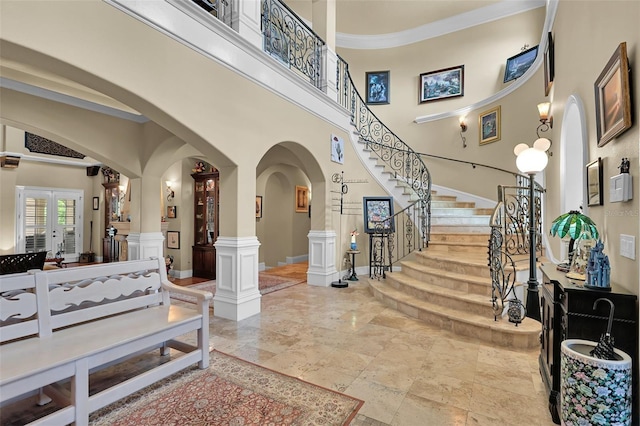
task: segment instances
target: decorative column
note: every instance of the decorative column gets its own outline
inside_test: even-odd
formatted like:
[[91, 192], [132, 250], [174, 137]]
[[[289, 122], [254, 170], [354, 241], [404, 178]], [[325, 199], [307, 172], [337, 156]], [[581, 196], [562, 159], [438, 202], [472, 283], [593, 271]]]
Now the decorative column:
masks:
[[309, 264], [307, 274], [307, 284], [312, 285], [327, 287], [335, 280], [338, 275], [335, 262], [336, 248], [336, 233], [332, 230], [322, 231], [324, 230], [312, 230], [308, 232], [309, 246]]
[[142, 178], [130, 179], [131, 207], [131, 231], [127, 237], [128, 251], [128, 260], [133, 260], [146, 259], [150, 257], [157, 257], [159, 258], [164, 256], [164, 237], [159, 226], [161, 222], [159, 189], [161, 185], [160, 177], [146, 176]]
[[312, 23], [313, 31], [326, 42], [322, 52], [323, 58], [322, 67], [322, 83], [321, 90], [326, 93], [329, 98], [333, 100], [337, 100], [337, 67], [336, 40], [336, 4], [335, 0], [314, 0], [312, 3]]
[[213, 300], [214, 316], [239, 321], [257, 314], [261, 311], [260, 301], [261, 297], [258, 286], [259, 281], [258, 262], [258, 249], [260, 244], [256, 237], [229, 237], [219, 236], [215, 244], [216, 252], [216, 292]]
[[242, 37], [261, 50], [263, 47], [263, 38], [261, 30], [261, 10], [262, 2], [257, 0], [233, 0], [234, 5], [233, 10], [238, 12], [233, 14], [232, 21], [232, 28], [236, 30]]

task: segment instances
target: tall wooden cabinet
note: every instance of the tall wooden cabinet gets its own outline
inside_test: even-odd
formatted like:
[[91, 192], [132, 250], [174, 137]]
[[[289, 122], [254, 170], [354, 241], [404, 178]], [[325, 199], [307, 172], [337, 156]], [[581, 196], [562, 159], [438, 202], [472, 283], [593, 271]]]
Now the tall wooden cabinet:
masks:
[[219, 174], [216, 170], [212, 172], [194, 173], [192, 176], [194, 180], [194, 244], [192, 248], [193, 276], [212, 279], [216, 279], [216, 254], [214, 245], [219, 233]]
[[607, 330], [609, 307], [608, 303], [600, 303], [595, 311], [592, 307], [598, 298], [607, 298], [615, 304], [612, 334], [615, 340], [614, 346], [630, 355], [633, 360], [633, 399], [633, 424], [638, 424], [638, 297], [613, 284], [611, 291], [590, 289], [583, 287], [583, 282], [566, 278], [565, 273], [557, 271], [555, 264], [546, 264], [541, 267], [543, 273], [541, 290], [542, 326], [541, 346], [539, 360], [540, 373], [549, 396], [549, 409], [554, 423], [560, 423], [561, 409], [560, 389], [561, 377], [560, 353], [562, 341], [568, 339], [583, 339], [599, 342], [601, 334]]

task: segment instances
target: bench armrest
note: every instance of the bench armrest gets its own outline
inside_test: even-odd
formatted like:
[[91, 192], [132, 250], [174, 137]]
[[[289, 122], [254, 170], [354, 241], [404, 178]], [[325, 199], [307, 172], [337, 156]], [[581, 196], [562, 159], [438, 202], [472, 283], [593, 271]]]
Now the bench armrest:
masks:
[[190, 296], [197, 298], [198, 302], [211, 300], [213, 298], [213, 294], [210, 292], [201, 290], [178, 286], [168, 281], [164, 281], [161, 283], [163, 290]]

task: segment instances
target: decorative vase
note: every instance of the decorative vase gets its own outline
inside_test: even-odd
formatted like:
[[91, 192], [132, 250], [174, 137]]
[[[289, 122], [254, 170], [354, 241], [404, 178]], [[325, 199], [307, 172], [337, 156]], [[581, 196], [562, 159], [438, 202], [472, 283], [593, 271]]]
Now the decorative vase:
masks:
[[355, 251], [356, 250], [357, 250], [356, 238], [357, 237], [352, 235], [351, 238], [350, 249]]
[[590, 355], [591, 351], [597, 346], [596, 342], [577, 339], [569, 339], [561, 342], [561, 412], [562, 424], [573, 425], [585, 424], [596, 425], [618, 425], [622, 426], [631, 425], [632, 415], [632, 399], [631, 380], [632, 361], [631, 356], [615, 348], [616, 360], [605, 360]]

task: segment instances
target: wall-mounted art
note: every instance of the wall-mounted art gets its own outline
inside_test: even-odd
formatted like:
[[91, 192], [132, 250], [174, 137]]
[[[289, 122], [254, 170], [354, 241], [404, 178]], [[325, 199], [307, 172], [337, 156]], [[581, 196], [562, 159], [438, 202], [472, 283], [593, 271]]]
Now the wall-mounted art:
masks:
[[479, 115], [479, 144], [482, 145], [497, 141], [501, 139], [501, 105], [484, 112]]
[[255, 210], [256, 218], [262, 218], [262, 207], [263, 197], [261, 196], [256, 196], [256, 203], [255, 207], [256, 211]]
[[173, 219], [177, 218], [177, 207], [175, 206], [167, 206], [167, 218], [169, 218]]
[[601, 158], [598, 159], [586, 165], [587, 173], [587, 182], [588, 206], [603, 205], [603, 193], [602, 189], [603, 185], [603, 171]]
[[331, 139], [331, 161], [341, 164], [344, 164], [344, 141], [342, 138], [332, 134]]
[[599, 147], [603, 146], [611, 140], [631, 127], [632, 123], [631, 108], [630, 81], [629, 76], [630, 72], [627, 55], [626, 42], [621, 42], [594, 84], [595, 91], [597, 138]]
[[548, 31], [547, 44], [544, 54], [544, 76], [545, 92], [545, 96], [548, 96], [552, 87], [555, 74], [554, 53], [554, 43], [552, 33]]
[[296, 186], [296, 201], [295, 212], [308, 212], [309, 207], [308, 188], [304, 186]]
[[464, 65], [458, 66], [420, 74], [419, 79], [419, 102], [422, 103], [455, 97], [463, 96], [464, 92]]
[[93, 206], [92, 204], [93, 210], [99, 210], [99, 197], [93, 197]]
[[377, 71], [375, 72], [366, 72], [366, 104], [389, 104], [390, 101], [389, 94], [390, 71]]
[[504, 83], [514, 80], [522, 76], [526, 72], [536, 59], [538, 51], [538, 45], [525, 50], [507, 59], [506, 66], [505, 65]]
[[180, 232], [178, 231], [167, 231], [167, 248], [170, 249], [179, 249], [180, 247]]
[[394, 222], [392, 218], [394, 213], [393, 201], [393, 197], [363, 197], [363, 203], [364, 223], [365, 233], [393, 233], [395, 230]]

